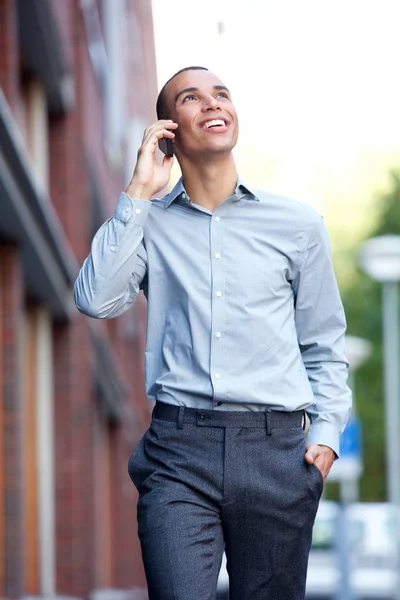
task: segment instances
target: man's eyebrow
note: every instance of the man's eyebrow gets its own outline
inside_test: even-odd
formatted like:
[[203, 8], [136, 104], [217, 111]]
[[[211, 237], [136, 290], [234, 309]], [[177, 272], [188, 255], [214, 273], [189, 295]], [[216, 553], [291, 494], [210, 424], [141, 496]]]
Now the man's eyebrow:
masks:
[[190, 87], [184, 89], [179, 92], [178, 93], [175, 97], [175, 103], [176, 103], [179, 97], [183, 94], [190, 92], [195, 92], [199, 91], [199, 89], [195, 87]]
[[[186, 93], [193, 92], [198, 92], [200, 88], [194, 87], [189, 87], [179, 91], [175, 97], [175, 104], [181, 95]], [[228, 88], [226, 86], [222, 85], [217, 85], [213, 86], [213, 90], [219, 91], [223, 90], [228, 92], [229, 93], [230, 93]]]
[[230, 93], [229, 89], [226, 86], [222, 85], [216, 85], [212, 88], [215, 90], [222, 91], [220, 90], [228, 91], [226, 92]]

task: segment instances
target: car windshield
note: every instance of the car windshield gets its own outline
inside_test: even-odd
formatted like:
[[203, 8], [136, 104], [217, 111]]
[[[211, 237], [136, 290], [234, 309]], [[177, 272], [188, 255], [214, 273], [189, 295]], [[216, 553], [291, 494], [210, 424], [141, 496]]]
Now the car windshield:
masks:
[[315, 521], [313, 532], [312, 541], [312, 549], [317, 550], [323, 550], [334, 549], [335, 543], [335, 525], [333, 517], [317, 517]]

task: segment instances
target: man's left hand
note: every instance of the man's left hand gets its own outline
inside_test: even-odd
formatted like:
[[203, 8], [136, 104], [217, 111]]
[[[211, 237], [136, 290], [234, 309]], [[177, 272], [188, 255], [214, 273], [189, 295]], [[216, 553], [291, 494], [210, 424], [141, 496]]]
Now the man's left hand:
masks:
[[335, 459], [335, 453], [330, 447], [321, 445], [311, 444], [306, 447], [305, 461], [309, 464], [315, 464], [320, 471], [323, 477], [324, 483]]

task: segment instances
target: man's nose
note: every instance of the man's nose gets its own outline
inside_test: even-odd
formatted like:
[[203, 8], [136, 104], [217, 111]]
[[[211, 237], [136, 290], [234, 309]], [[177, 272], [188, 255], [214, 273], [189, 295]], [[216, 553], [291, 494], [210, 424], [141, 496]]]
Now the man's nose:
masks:
[[210, 95], [209, 96], [205, 96], [203, 100], [203, 110], [213, 110], [218, 109], [220, 108], [218, 100], [214, 97], [214, 96]]

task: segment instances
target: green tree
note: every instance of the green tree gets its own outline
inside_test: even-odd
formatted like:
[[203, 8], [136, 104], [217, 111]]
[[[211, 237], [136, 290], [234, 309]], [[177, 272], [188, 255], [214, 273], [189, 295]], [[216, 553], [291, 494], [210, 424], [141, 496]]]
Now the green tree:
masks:
[[[360, 483], [360, 495], [362, 501], [386, 501], [386, 481], [384, 399], [383, 376], [381, 303], [381, 289], [379, 284], [373, 281], [357, 268], [351, 284], [341, 292], [348, 323], [348, 333], [371, 341], [373, 345], [373, 352], [370, 358], [355, 374], [355, 393], [356, 411], [363, 425], [363, 445], [364, 473]], [[368, 237], [373, 237], [386, 234], [400, 234], [400, 178], [396, 173], [392, 173], [392, 183], [390, 191], [378, 199], [378, 221]], [[348, 259], [357, 262], [356, 252]]]

